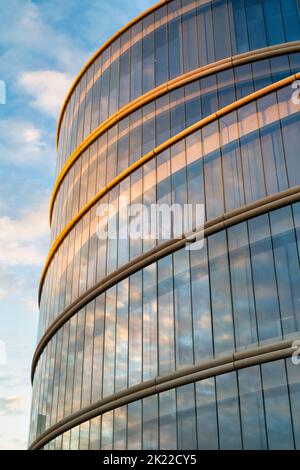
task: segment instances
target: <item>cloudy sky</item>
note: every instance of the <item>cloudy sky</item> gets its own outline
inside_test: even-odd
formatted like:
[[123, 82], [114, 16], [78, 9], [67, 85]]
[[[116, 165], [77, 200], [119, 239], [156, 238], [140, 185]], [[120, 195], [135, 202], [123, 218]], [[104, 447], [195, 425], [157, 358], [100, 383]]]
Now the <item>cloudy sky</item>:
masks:
[[106, 39], [140, 12], [154, 4], [155, 0], [38, 0], [0, 0], [0, 79], [6, 83], [6, 104], [0, 104], [0, 449], [18, 449], [27, 447], [31, 393], [30, 380], [30, 363], [36, 340], [38, 314], [37, 291], [40, 274], [47, 254], [49, 239], [48, 214], [49, 200], [55, 177], [55, 131], [58, 114], [64, 97], [73, 79], [84, 64]]

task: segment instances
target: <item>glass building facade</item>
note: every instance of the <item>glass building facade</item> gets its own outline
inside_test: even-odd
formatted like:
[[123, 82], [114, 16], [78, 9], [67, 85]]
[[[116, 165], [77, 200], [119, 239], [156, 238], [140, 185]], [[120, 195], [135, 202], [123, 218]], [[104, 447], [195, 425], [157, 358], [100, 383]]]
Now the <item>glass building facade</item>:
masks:
[[[29, 444], [30, 448], [57, 449], [300, 449], [300, 368], [291, 361], [293, 341], [300, 338], [300, 101], [293, 85], [300, 76], [300, 1], [296, 0], [166, 0], [155, 5], [108, 41], [80, 73], [67, 97], [59, 120], [57, 142], [57, 179], [51, 201], [51, 246], [40, 283], [40, 313], [37, 348], [32, 363], [33, 395]], [[149, 208], [154, 204], [204, 206], [204, 247], [189, 251], [184, 243], [185, 235], [170, 218], [169, 231], [153, 238], [145, 225], [142, 238], [130, 238], [130, 205], [136, 203]], [[99, 209], [109, 202], [115, 211], [106, 213], [101, 221], [107, 233], [115, 229], [117, 237], [99, 238]]]

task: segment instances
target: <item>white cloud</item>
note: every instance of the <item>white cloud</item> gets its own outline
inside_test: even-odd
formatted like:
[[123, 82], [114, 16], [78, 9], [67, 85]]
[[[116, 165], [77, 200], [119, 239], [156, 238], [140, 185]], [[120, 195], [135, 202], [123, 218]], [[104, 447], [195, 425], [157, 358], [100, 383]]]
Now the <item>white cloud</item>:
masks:
[[1, 285], [0, 288], [0, 300], [4, 298], [7, 294], [7, 290], [5, 290]]
[[30, 208], [32, 210], [22, 211], [18, 218], [6, 217], [0, 217], [0, 263], [9, 266], [19, 265], [28, 266], [38, 266], [42, 264], [45, 258], [45, 242], [49, 233], [48, 220], [48, 200], [43, 200], [38, 207]]
[[71, 37], [65, 28], [59, 29], [57, 22], [63, 21], [66, 14], [66, 7], [64, 1], [60, 9], [59, 17], [51, 21], [51, 16], [48, 12], [57, 7], [55, 4], [45, 8], [44, 2], [38, 3], [27, 0], [10, 0], [1, 10], [0, 23], [1, 37], [1, 41], [4, 48], [4, 53], [2, 57], [2, 63], [6, 63], [10, 65], [5, 72], [12, 80], [20, 70], [28, 68], [28, 63], [32, 64], [35, 68], [40, 64], [46, 64], [50, 62], [57, 68], [75, 72], [82, 62], [81, 38]]
[[[25, 440], [19, 439], [10, 439], [12, 440], [5, 443], [7, 444], [4, 444], [0, 443], [0, 450], [23, 450], [27, 449], [26, 442]], [[8, 438], [4, 437], [5, 440]], [[1, 440], [1, 435], [0, 438]]]
[[25, 297], [23, 298], [26, 309], [32, 314], [38, 316], [39, 312], [39, 308], [38, 303], [37, 296], [33, 297]]
[[10, 396], [4, 397], [0, 397], [0, 412], [11, 413], [13, 414], [18, 413], [23, 411], [25, 403], [25, 397], [21, 395], [12, 395]]
[[71, 79], [67, 74], [60, 72], [48, 70], [43, 71], [38, 71], [24, 72], [21, 76], [19, 82], [27, 94], [29, 94], [33, 99], [31, 103], [34, 107], [56, 119], [58, 116], [60, 108], [71, 84]]
[[28, 128], [23, 131], [23, 136], [25, 144], [26, 143], [34, 143], [39, 145], [41, 141], [41, 132], [39, 129], [35, 128]]
[[51, 147], [47, 141], [43, 131], [30, 122], [9, 118], [7, 119], [0, 119], [0, 133], [1, 137], [0, 146], [0, 162], [5, 162], [11, 164], [26, 165], [35, 165], [41, 162], [45, 165], [53, 160], [54, 163], [54, 155], [50, 155], [51, 151]]

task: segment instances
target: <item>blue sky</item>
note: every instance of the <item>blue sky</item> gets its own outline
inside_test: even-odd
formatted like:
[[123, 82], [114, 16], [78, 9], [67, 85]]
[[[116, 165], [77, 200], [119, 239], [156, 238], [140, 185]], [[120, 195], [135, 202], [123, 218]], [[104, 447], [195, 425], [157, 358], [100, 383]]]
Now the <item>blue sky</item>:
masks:
[[0, 104], [0, 409], [0, 449], [18, 449], [27, 447], [31, 393], [30, 378], [30, 364], [36, 340], [38, 314], [37, 293], [40, 274], [46, 257], [49, 243], [48, 206], [55, 175], [55, 131], [58, 114], [65, 95], [73, 79], [84, 64], [106, 39], [139, 13], [154, 4], [154, 0], [53, 0], [38, 1], [22, 0], [0, 0], [0, 79], [6, 83], [6, 105]]

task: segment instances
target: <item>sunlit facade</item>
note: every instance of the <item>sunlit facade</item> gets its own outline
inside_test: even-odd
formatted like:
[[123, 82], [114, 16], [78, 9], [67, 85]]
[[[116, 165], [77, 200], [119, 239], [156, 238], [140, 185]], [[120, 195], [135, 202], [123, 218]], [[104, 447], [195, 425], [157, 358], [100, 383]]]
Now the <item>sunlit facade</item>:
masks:
[[[51, 247], [41, 279], [38, 342], [32, 365], [33, 393], [29, 447], [55, 449], [300, 449], [300, 367], [292, 362], [293, 342], [300, 337], [300, 102], [293, 83], [300, 78], [300, 5], [298, 0], [166, 0], [154, 6], [110, 39], [80, 73], [67, 97], [59, 120], [57, 178], [51, 201]], [[148, 236], [138, 239], [120, 237], [129, 230], [129, 204], [205, 204], [204, 248], [197, 250], [187, 250], [186, 234], [172, 234], [169, 240]], [[115, 215], [106, 214], [105, 227], [117, 226], [119, 237], [113, 239], [97, 237], [98, 207], [108, 202], [115, 207]]]

